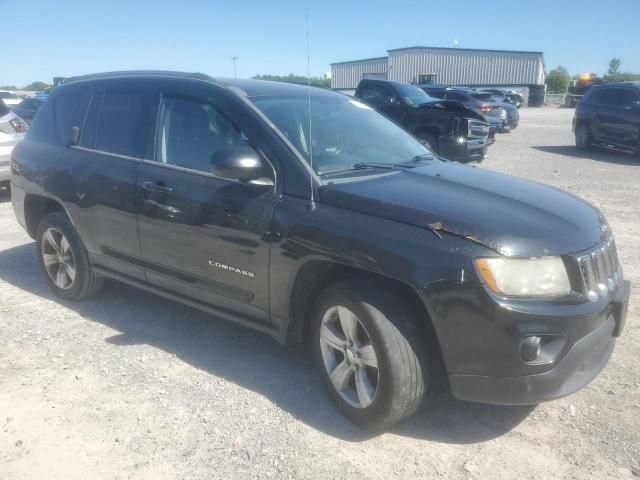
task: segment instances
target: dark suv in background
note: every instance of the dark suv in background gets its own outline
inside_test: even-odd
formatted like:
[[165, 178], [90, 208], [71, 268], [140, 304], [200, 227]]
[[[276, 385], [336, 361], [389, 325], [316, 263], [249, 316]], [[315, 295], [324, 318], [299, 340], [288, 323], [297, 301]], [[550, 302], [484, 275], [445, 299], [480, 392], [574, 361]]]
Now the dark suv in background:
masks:
[[586, 149], [593, 145], [597, 145], [632, 152], [640, 152], [640, 82], [618, 82], [592, 86], [577, 105], [572, 127], [575, 134], [577, 148]]
[[495, 133], [491, 136], [490, 127], [483, 116], [458, 102], [444, 101], [430, 96], [417, 87], [407, 84], [383, 80], [363, 79], [359, 84], [355, 93], [355, 97], [397, 123], [428, 145], [431, 150], [445, 158], [465, 162], [471, 160], [482, 160], [486, 152], [487, 144], [493, 142]]
[[215, 79], [201, 74], [162, 72], [122, 72], [75, 78], [56, 88], [40, 110], [26, 138], [12, 151], [12, 203], [18, 221], [36, 242], [34, 252], [50, 287], [63, 300], [83, 300], [99, 291], [105, 278], [115, 279], [267, 333], [283, 343], [305, 342], [337, 407], [353, 422], [382, 429], [414, 414], [434, 376], [444, 373], [455, 398], [501, 404], [532, 404], [570, 394], [588, 384], [607, 364], [624, 324], [630, 285], [623, 278], [610, 228], [599, 210], [576, 197], [543, 185], [437, 158], [409, 132], [354, 98], [319, 88], [254, 80]]

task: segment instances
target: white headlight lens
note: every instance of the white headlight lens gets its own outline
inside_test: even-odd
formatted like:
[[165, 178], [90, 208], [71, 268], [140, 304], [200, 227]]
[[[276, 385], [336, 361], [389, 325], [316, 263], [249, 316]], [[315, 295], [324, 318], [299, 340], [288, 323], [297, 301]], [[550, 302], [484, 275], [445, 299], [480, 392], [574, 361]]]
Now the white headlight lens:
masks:
[[564, 263], [560, 257], [541, 257], [537, 258], [484, 258], [476, 259], [475, 263], [479, 273], [489, 287], [496, 293], [510, 296], [525, 297], [558, 296], [570, 293], [571, 289]]

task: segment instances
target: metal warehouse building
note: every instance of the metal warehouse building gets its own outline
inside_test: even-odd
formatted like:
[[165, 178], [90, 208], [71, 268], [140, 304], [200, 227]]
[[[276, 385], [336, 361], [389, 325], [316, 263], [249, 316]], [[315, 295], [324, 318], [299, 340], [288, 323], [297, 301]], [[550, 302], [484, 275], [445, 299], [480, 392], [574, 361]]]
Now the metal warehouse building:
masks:
[[354, 90], [361, 79], [366, 78], [386, 79], [408, 83], [426, 83], [483, 87], [509, 87], [519, 90], [528, 95], [530, 104], [542, 103], [545, 84], [544, 57], [542, 52], [426, 47], [410, 47], [398, 49], [387, 50], [388, 56], [331, 64], [331, 88], [345, 91]]

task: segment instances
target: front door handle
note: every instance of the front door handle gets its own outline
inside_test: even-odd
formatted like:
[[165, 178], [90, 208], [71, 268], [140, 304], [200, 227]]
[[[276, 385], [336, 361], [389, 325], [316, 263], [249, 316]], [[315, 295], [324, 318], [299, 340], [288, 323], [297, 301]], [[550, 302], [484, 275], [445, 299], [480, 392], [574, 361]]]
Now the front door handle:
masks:
[[166, 194], [170, 194], [174, 191], [172, 188], [167, 186], [162, 182], [145, 182], [141, 185], [143, 189], [148, 191]]

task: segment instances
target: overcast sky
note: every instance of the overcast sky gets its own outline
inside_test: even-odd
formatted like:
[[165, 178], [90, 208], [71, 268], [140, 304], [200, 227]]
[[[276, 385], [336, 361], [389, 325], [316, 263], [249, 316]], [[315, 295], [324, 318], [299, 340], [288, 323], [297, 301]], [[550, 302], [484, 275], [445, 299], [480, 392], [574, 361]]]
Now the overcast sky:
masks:
[[14, 84], [20, 87], [35, 80], [50, 82], [53, 76], [65, 76], [124, 69], [160, 69], [197, 71], [216, 76], [233, 76], [232, 56], [237, 56], [238, 77], [248, 77], [258, 74], [306, 74], [305, 9], [310, 13], [311, 75], [323, 75], [333, 62], [385, 55], [387, 49], [418, 45], [451, 47], [456, 39], [460, 47], [543, 51], [548, 70], [562, 64], [572, 73], [588, 72], [605, 73], [609, 59], [615, 56], [622, 58], [622, 69], [640, 73], [640, 0], [617, 0], [608, 2], [591, 0], [526, 1], [474, 0], [404, 2], [400, 1], [278, 1], [140, 1], [130, 0], [90, 1], [31, 1], [25, 4], [0, 0], [1, 24], [0, 85]]

